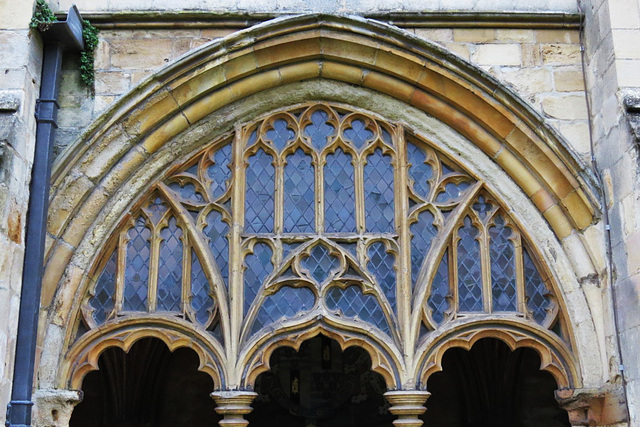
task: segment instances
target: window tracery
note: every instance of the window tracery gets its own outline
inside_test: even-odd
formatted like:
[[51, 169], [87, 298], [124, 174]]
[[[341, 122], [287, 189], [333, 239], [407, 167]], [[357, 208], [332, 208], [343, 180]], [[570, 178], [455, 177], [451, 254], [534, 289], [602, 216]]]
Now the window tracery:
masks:
[[[535, 253], [518, 225], [484, 185], [428, 143], [398, 125], [337, 105], [311, 104], [276, 113], [237, 129], [233, 138], [215, 142], [157, 184], [141, 200], [124, 219], [95, 269], [93, 285], [83, 304], [83, 318], [90, 329], [125, 317], [149, 314], [176, 316], [193, 323], [194, 327], [214, 331], [221, 343], [231, 335], [222, 333], [235, 323], [241, 345], [249, 345], [255, 337], [320, 315], [345, 329], [360, 328], [402, 347], [402, 337], [425, 335], [452, 320], [481, 314], [494, 313], [528, 319], [546, 328], [559, 324], [560, 311], [550, 278], [539, 266]], [[420, 316], [416, 330], [407, 331], [400, 318]], [[230, 313], [235, 302], [240, 309], [235, 317]]]

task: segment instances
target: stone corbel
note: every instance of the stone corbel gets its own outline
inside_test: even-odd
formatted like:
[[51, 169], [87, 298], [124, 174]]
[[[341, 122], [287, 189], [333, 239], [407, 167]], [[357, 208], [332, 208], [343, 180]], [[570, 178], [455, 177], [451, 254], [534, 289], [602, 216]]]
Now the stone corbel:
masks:
[[251, 403], [258, 394], [250, 391], [218, 391], [210, 394], [215, 401], [217, 405], [216, 410], [217, 413], [224, 416], [224, 419], [219, 422], [220, 427], [245, 427], [250, 423], [244, 419], [244, 416], [252, 411]]
[[69, 423], [74, 407], [83, 400], [83, 392], [78, 390], [43, 389], [41, 390], [36, 390], [33, 396], [34, 406], [32, 414], [32, 427], [68, 427]]
[[395, 427], [420, 427], [424, 423], [418, 417], [426, 411], [425, 403], [430, 395], [428, 391], [414, 390], [387, 391], [384, 395], [391, 405], [389, 411], [398, 418], [392, 422]]
[[555, 396], [561, 408], [567, 411], [571, 426], [602, 426], [627, 422], [626, 403], [622, 386], [608, 386], [603, 388], [593, 389], [584, 388], [582, 389], [563, 389], [555, 391]]

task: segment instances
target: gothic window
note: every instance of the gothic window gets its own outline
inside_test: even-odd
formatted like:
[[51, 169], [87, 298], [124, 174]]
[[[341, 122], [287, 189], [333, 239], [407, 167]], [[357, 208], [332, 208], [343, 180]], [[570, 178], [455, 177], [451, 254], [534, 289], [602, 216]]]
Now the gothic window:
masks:
[[517, 221], [483, 182], [467, 172], [431, 144], [396, 124], [336, 105], [311, 104], [276, 113], [238, 128], [233, 136], [211, 144], [184, 165], [178, 165], [137, 202], [120, 225], [95, 268], [93, 282], [83, 308], [84, 322], [91, 328], [129, 316], [170, 316], [205, 330], [234, 329], [238, 340], [245, 343], [283, 327], [321, 318], [338, 328], [356, 328], [400, 342], [401, 317], [414, 312], [419, 314], [418, 329], [429, 332], [452, 320], [490, 314], [518, 317], [547, 328], [558, 324], [560, 313], [552, 282]]

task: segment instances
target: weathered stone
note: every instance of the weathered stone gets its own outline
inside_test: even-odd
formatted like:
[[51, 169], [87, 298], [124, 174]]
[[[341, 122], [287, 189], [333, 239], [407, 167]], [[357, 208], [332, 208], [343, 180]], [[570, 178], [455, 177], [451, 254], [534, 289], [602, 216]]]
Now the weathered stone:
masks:
[[122, 40], [111, 40], [109, 44], [110, 62], [111, 66], [126, 69], [146, 69], [158, 67], [163, 65], [168, 61], [171, 56], [171, 42], [151, 39], [124, 39]]
[[522, 55], [520, 45], [516, 44], [499, 44], [491, 45], [487, 44], [478, 46], [472, 54], [472, 61], [480, 65], [499, 65], [512, 66], [521, 65], [522, 59]]
[[546, 44], [541, 46], [541, 52], [543, 63], [547, 65], [576, 64], [580, 64], [581, 59], [579, 45], [575, 44]]
[[562, 96], [548, 97], [543, 100], [542, 104], [544, 112], [549, 116], [554, 118], [571, 120], [578, 119], [587, 119], [586, 101], [584, 96], [574, 95], [570, 95], [566, 96]]
[[585, 91], [585, 86], [582, 71], [579, 69], [561, 69], [553, 72], [554, 85], [556, 90], [560, 92], [564, 92]]
[[35, 404], [33, 410], [33, 416], [32, 425], [35, 427], [68, 427], [73, 409], [83, 399], [83, 392], [76, 390], [67, 390], [39, 389], [35, 391], [33, 399]]

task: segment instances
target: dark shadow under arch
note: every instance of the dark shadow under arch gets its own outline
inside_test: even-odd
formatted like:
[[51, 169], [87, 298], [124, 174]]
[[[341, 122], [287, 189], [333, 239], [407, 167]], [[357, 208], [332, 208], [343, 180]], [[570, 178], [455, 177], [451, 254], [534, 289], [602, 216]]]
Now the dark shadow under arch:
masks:
[[85, 398], [74, 410], [70, 423], [70, 427], [190, 427], [195, 426], [216, 427], [220, 418], [215, 412], [215, 404], [209, 395], [214, 389], [213, 381], [207, 374], [198, 371], [199, 358], [193, 350], [186, 348], [179, 348], [171, 352], [163, 342], [155, 338], [144, 338], [135, 343], [126, 354], [121, 348], [110, 347], [101, 354], [98, 362], [99, 370], [91, 372], [84, 378], [82, 386]]
[[559, 427], [570, 426], [567, 413], [558, 407], [554, 397], [554, 391], [558, 388], [555, 380], [548, 372], [540, 371], [540, 358], [534, 350], [527, 348], [519, 348], [512, 352], [503, 341], [492, 338], [484, 338], [475, 343], [469, 351], [462, 348], [451, 348], [444, 354], [442, 362], [443, 370], [432, 375], [428, 380], [427, 387], [431, 394], [426, 404], [428, 410], [422, 417], [426, 426], [435, 427]]

